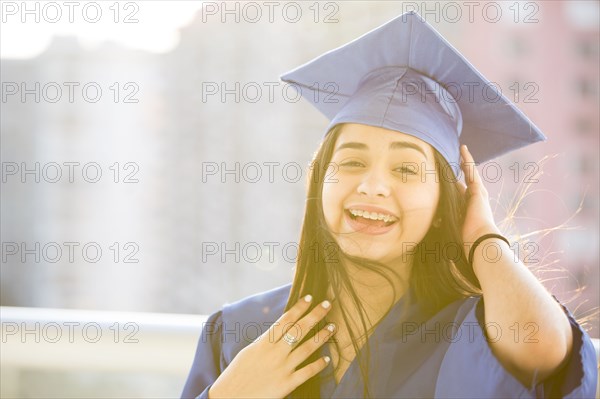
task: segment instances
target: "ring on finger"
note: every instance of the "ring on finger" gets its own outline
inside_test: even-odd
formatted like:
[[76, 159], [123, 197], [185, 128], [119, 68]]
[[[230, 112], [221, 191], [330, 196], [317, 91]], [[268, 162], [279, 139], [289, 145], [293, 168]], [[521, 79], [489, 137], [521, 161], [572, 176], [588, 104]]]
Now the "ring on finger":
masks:
[[295, 337], [294, 337], [288, 333], [285, 333], [283, 337], [283, 339], [286, 343], [292, 347], [296, 345], [299, 341], [300, 340]]

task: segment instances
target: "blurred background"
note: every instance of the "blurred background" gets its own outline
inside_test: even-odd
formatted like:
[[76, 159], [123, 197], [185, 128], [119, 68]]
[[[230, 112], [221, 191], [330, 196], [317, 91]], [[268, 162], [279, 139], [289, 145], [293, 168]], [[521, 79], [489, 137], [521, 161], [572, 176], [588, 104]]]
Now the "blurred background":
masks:
[[598, 338], [599, 266], [599, 1], [425, 2], [377, 1], [311, 2], [74, 2], [72, 6], [54, 2], [3, 2], [1, 27], [1, 153], [2, 157], [0, 307], [2, 320], [1, 397], [178, 397], [190, 366], [203, 319], [226, 303], [291, 282], [304, 209], [307, 166], [327, 126], [327, 119], [278, 80], [279, 75], [384, 23], [405, 11], [416, 10], [543, 130], [548, 140], [479, 166], [496, 207], [496, 217], [513, 239], [520, 239], [519, 257], [576, 316], [593, 338]]

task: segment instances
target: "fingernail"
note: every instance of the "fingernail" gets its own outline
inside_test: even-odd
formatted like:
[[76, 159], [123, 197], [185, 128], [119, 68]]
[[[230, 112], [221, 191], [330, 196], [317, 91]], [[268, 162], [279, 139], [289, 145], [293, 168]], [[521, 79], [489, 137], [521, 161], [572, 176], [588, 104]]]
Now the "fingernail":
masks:
[[322, 302], [321, 306], [326, 309], [330, 307], [330, 302], [328, 300], [324, 300], [326, 301]]
[[304, 297], [305, 302], [311, 302], [312, 300], [312, 295], [309, 294]]
[[335, 325], [332, 323], [331, 323], [326, 327], [328, 331], [333, 332], [335, 329]]

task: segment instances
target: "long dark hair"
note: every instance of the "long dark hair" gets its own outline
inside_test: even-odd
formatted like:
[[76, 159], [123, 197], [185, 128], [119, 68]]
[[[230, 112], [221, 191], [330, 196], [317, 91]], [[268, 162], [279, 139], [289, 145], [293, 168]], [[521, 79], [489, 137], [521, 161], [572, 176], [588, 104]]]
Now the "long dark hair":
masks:
[[[322, 190], [335, 144], [343, 124], [338, 124], [329, 131], [314, 154], [308, 176], [307, 197], [294, 278], [285, 311], [289, 309], [302, 297], [307, 294], [313, 295], [313, 303], [319, 303], [327, 298], [327, 293], [330, 286], [335, 298], [339, 298], [342, 289], [348, 294], [358, 311], [363, 329], [360, 333], [348, 330], [356, 354], [360, 353], [357, 339], [367, 333], [364, 308], [352, 285], [347, 269], [339, 265], [350, 262], [376, 272], [388, 281], [393, 290], [392, 280], [381, 271], [386, 269], [395, 274], [391, 268], [378, 262], [345, 254], [341, 250], [326, 224], [322, 207]], [[458, 188], [456, 180], [440, 177], [440, 197], [436, 216], [441, 218], [443, 226], [431, 227], [423, 239], [414, 249], [409, 284], [421, 309], [432, 315], [454, 301], [468, 296], [481, 294], [481, 288], [475, 274], [463, 255], [461, 232], [465, 211], [466, 203]], [[316, 375], [294, 390], [290, 396], [296, 398], [320, 398], [320, 376]], [[364, 398], [370, 398], [368, 368], [358, 360], [364, 383]], [[447, 161], [434, 149], [437, 172], [450, 170]], [[307, 340], [324, 327], [324, 320], [311, 330], [303, 340]], [[299, 368], [318, 359], [320, 351], [315, 351]], [[349, 326], [348, 313], [340, 307], [345, 326]], [[368, 364], [370, 353], [369, 345], [367, 340], [363, 349], [367, 355], [365, 364]]]

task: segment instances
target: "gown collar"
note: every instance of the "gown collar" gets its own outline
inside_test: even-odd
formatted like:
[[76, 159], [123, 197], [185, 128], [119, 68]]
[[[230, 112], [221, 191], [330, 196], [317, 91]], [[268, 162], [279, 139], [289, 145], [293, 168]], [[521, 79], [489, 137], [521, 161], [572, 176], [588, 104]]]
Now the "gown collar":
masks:
[[[376, 342], [386, 341], [386, 337], [390, 336], [389, 332], [399, 328], [403, 322], [407, 320], [414, 321], [422, 319], [419, 305], [417, 301], [412, 285], [395, 304], [391, 308], [387, 314], [382, 318], [371, 335], [367, 340], [372, 352], [373, 344]], [[331, 362], [321, 373], [321, 397], [328, 398], [333, 398], [338, 390], [345, 385], [351, 383], [352, 378], [360, 375], [360, 369], [358, 363], [358, 356], [363, 357], [367, 355], [363, 353], [364, 344], [348, 367], [338, 384], [336, 384], [333, 372], [333, 365]], [[328, 344], [324, 344], [321, 348], [321, 356], [332, 356]]]

